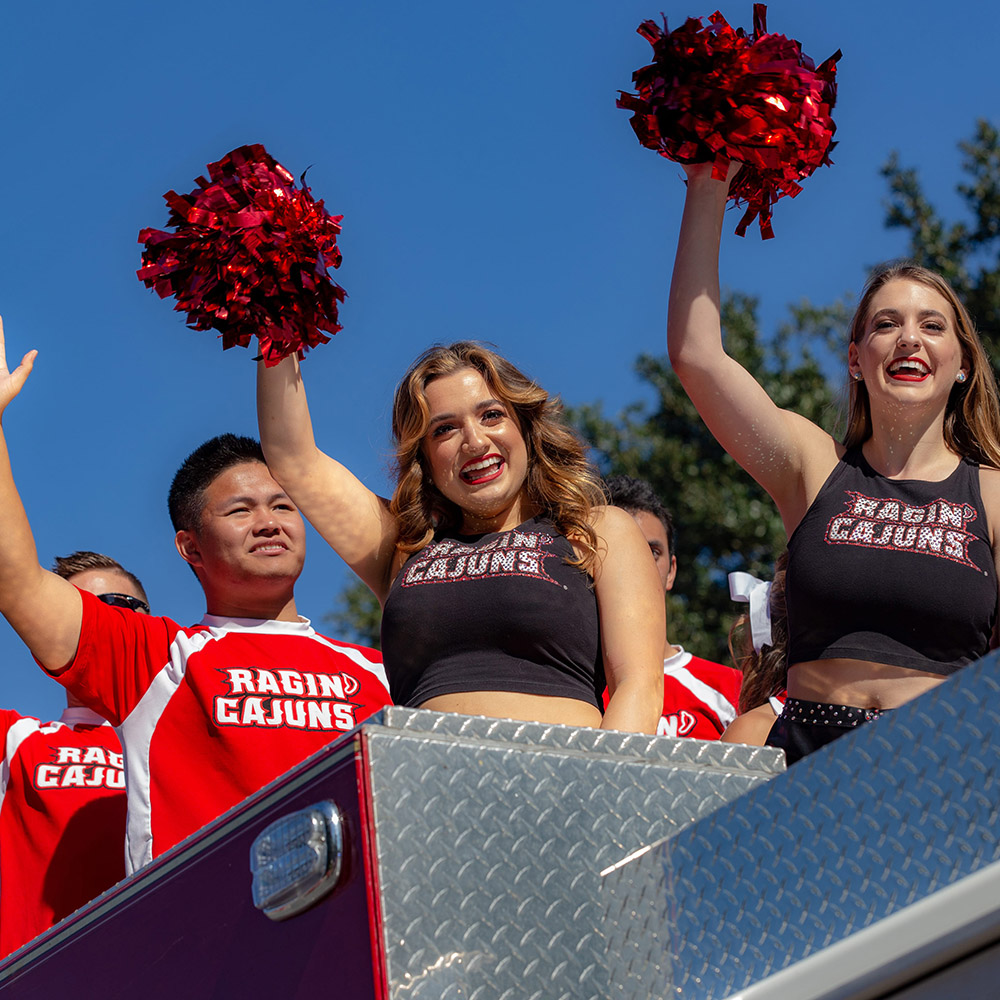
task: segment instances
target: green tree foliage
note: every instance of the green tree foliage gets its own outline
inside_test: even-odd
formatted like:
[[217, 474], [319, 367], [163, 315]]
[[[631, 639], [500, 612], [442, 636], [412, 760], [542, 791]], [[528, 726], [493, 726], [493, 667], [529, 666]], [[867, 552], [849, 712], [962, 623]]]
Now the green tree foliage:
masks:
[[[652, 407], [634, 403], [619, 418], [607, 419], [598, 404], [580, 407], [570, 414], [575, 424], [591, 445], [602, 473], [632, 475], [648, 480], [672, 511], [676, 521], [677, 579], [668, 600], [669, 637], [700, 655], [726, 662], [728, 629], [735, 612], [729, 597], [726, 573], [740, 568], [768, 577], [776, 554], [784, 547], [786, 533], [772, 501], [721, 448], [701, 420], [665, 356], [642, 355], [636, 362], [636, 371], [656, 394]], [[837, 419], [837, 395], [823, 369], [850, 316], [845, 302], [821, 309], [804, 302], [791, 308], [791, 316], [770, 341], [763, 341], [758, 331], [756, 298], [739, 293], [728, 293], [722, 304], [722, 323], [728, 352], [756, 376], [778, 405], [793, 408], [833, 432]]]
[[[728, 628], [737, 611], [728, 596], [727, 572], [742, 568], [766, 577], [785, 544], [785, 534], [773, 503], [717, 444], [690, 403], [665, 356], [642, 355], [635, 369], [654, 394], [651, 404], [635, 403], [611, 420], [596, 403], [571, 410], [570, 419], [591, 444], [602, 473], [635, 475], [649, 480], [674, 512], [678, 525], [678, 576], [668, 604], [669, 637], [700, 655], [726, 662]], [[946, 275], [969, 307], [995, 363], [1000, 360], [1000, 140], [996, 126], [980, 120], [971, 139], [960, 144], [963, 175], [957, 189], [968, 207], [969, 221], [944, 221], [924, 192], [915, 169], [902, 167], [899, 155], [893, 152], [882, 170], [889, 188], [885, 225], [909, 232], [909, 256]], [[846, 300], [820, 308], [805, 302], [790, 307], [788, 320], [770, 337], [759, 332], [756, 298], [731, 291], [723, 302], [723, 327], [728, 351], [756, 376], [779, 406], [796, 410], [834, 433], [840, 432], [839, 399], [844, 373], [844, 335], [852, 308]], [[379, 604], [363, 584], [355, 581], [339, 595], [337, 609], [325, 618], [337, 634], [367, 645], [378, 645]]]
[[338, 595], [334, 610], [325, 615], [323, 621], [330, 626], [334, 637], [347, 641], [381, 650], [380, 637], [381, 609], [377, 600], [368, 587], [357, 578], [353, 578]]
[[890, 188], [886, 226], [907, 229], [910, 238], [909, 253], [916, 261], [943, 274], [955, 288], [973, 317], [996, 369], [1000, 372], [1000, 226], [1000, 134], [995, 126], [984, 120], [978, 120], [973, 139], [961, 143], [963, 179], [956, 188], [968, 207], [970, 221], [945, 222], [923, 192], [916, 169], [901, 167], [899, 155], [894, 152], [882, 169]]

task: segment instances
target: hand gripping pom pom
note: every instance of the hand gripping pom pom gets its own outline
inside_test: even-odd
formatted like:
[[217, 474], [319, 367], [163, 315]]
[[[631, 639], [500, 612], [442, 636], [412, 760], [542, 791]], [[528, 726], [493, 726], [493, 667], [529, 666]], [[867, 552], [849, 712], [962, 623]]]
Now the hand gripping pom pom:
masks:
[[188, 326], [198, 330], [216, 329], [221, 333], [224, 350], [236, 345], [247, 347], [256, 334], [266, 366], [272, 366], [289, 355], [315, 347], [340, 330], [337, 307], [347, 295], [327, 274], [327, 267], [340, 267], [341, 255], [337, 242], [342, 216], [329, 216], [322, 201], [314, 201], [307, 186], [296, 187], [293, 176], [270, 156], [261, 144], [252, 144], [234, 150], [208, 167], [210, 181], [199, 176], [197, 189], [184, 197], [171, 190], [164, 197], [170, 209], [168, 224], [175, 232], [144, 228], [137, 239], [145, 245], [138, 277], [162, 297], [176, 296], [175, 310], [187, 313]]
[[637, 31], [653, 45], [654, 62], [632, 74], [638, 95], [622, 92], [616, 106], [635, 112], [630, 122], [641, 144], [679, 163], [712, 162], [714, 177], [724, 179], [731, 160], [744, 164], [730, 185], [729, 198], [747, 207], [735, 233], [743, 237], [749, 224], [758, 216], [762, 238], [772, 238], [771, 216], [774, 203], [785, 195], [793, 197], [801, 190], [799, 182], [822, 164], [829, 165], [835, 126], [830, 114], [836, 99], [836, 61], [842, 56], [839, 50], [817, 68], [795, 40], [766, 32], [766, 5], [754, 4], [754, 33], [749, 36], [741, 29], [733, 29], [718, 11], [703, 26], [700, 19], [690, 18], [672, 33], [648, 20]]

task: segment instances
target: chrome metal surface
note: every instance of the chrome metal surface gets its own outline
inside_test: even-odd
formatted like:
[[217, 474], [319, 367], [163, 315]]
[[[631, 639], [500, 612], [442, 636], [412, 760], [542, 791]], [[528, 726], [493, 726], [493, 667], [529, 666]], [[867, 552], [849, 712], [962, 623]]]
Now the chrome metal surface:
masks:
[[693, 741], [390, 709], [382, 716], [384, 724], [364, 728], [377, 842], [378, 870], [390, 999], [399, 1000], [603, 1000], [607, 997], [607, 953], [600, 920], [599, 873], [641, 847], [684, 828], [778, 772], [782, 766], [777, 752]]
[[[849, 1000], [883, 997], [890, 992], [920, 980], [932, 972], [951, 965], [1000, 940], [1000, 863], [994, 863], [932, 894], [766, 978], [739, 991], [740, 1000]], [[994, 977], [990, 999], [997, 997], [997, 983]], [[967, 994], [957, 994], [967, 1000]]]
[[480, 741], [496, 741], [533, 747], [598, 752], [637, 759], [647, 763], [657, 761], [679, 765], [691, 764], [701, 768], [719, 767], [728, 772], [743, 771], [769, 776], [785, 771], [784, 756], [780, 751], [765, 747], [754, 747], [710, 741], [670, 738], [636, 733], [470, 716], [391, 706], [379, 712], [378, 721], [390, 729]]
[[610, 997], [641, 1000], [667, 995], [689, 1000], [717, 1000], [737, 994], [1000, 859], [1000, 664], [995, 653], [915, 701], [863, 727], [793, 766], [790, 770], [606, 876], [602, 890], [612, 963]]
[[340, 875], [343, 852], [343, 838], [340, 812], [332, 801], [322, 801], [310, 807], [293, 812], [273, 822], [256, 837], [250, 848], [250, 869], [252, 876], [252, 896], [255, 907], [272, 920], [283, 920], [301, 912], [334, 889]]

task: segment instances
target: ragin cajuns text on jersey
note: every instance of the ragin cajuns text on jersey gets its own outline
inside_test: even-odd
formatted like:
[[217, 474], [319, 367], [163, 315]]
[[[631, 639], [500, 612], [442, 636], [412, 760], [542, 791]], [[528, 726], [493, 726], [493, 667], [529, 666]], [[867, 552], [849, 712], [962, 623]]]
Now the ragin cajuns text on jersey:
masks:
[[125, 789], [123, 755], [102, 746], [55, 746], [50, 751], [51, 761], [35, 764], [32, 785], [38, 791], [65, 788], [104, 788], [121, 790]]
[[356, 678], [344, 672], [331, 674], [285, 669], [263, 669], [250, 667], [218, 669], [228, 682], [229, 694], [216, 696], [214, 700], [215, 722], [222, 726], [290, 727], [296, 729], [330, 730], [349, 731], [359, 722], [357, 711], [361, 705], [350, 700], [361, 688]]

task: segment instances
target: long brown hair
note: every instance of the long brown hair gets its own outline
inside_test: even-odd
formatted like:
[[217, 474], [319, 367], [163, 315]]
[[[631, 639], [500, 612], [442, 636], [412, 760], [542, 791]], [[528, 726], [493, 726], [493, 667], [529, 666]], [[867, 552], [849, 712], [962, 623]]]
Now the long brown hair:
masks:
[[462, 522], [462, 510], [442, 495], [434, 485], [421, 447], [431, 419], [425, 391], [432, 380], [470, 368], [481, 375], [493, 395], [514, 410], [528, 451], [528, 471], [525, 484], [529, 500], [554, 522], [560, 531], [583, 549], [583, 554], [572, 563], [590, 572], [596, 558], [597, 536], [589, 522], [592, 508], [607, 502], [598, 476], [587, 460], [582, 443], [562, 421], [562, 404], [502, 356], [475, 341], [433, 346], [417, 358], [398, 385], [394, 398], [392, 426], [396, 455], [396, 487], [389, 506], [399, 525], [398, 548], [407, 553], [418, 551], [430, 541], [437, 528], [458, 528]]
[[773, 581], [768, 595], [771, 629], [771, 643], [755, 651], [751, 630], [749, 613], [743, 614], [734, 622], [729, 634], [729, 649], [735, 666], [743, 672], [738, 710], [742, 714], [765, 703], [771, 696], [780, 692], [787, 686], [787, 666], [788, 633], [785, 594], [785, 581], [788, 559], [787, 549], [776, 561]]
[[[938, 273], [909, 261], [896, 261], [882, 265], [869, 278], [850, 326], [850, 343], [858, 343], [863, 336], [873, 297], [888, 282], [899, 279], [914, 281], [930, 288], [944, 297], [953, 309], [956, 331], [963, 355], [963, 364], [968, 365], [968, 377], [964, 383], [956, 383], [948, 400], [944, 424], [944, 443], [955, 453], [986, 465], [1000, 467], [1000, 398], [992, 369], [971, 317], [949, 283]], [[847, 426], [843, 443], [848, 448], [861, 444], [871, 436], [873, 432], [868, 391], [863, 381], [849, 379]]]

